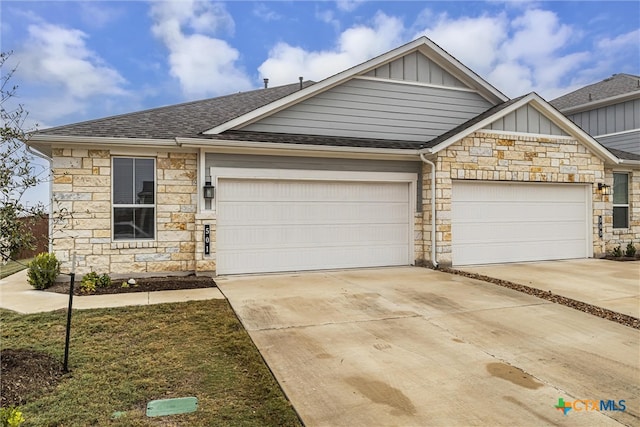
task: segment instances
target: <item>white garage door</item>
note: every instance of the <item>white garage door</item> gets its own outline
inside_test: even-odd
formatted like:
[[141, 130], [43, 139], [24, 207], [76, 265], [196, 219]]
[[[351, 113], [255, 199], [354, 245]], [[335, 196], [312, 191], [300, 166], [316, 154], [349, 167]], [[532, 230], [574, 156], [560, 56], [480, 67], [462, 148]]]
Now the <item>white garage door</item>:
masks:
[[589, 198], [587, 185], [541, 184], [517, 184], [474, 182], [454, 182], [452, 194], [452, 263], [458, 265], [579, 258], [589, 257]]
[[376, 266], [406, 265], [410, 263], [410, 192], [408, 183], [321, 181], [262, 179], [219, 179], [217, 191], [217, 228], [216, 233], [217, 273], [224, 274], [289, 271]]

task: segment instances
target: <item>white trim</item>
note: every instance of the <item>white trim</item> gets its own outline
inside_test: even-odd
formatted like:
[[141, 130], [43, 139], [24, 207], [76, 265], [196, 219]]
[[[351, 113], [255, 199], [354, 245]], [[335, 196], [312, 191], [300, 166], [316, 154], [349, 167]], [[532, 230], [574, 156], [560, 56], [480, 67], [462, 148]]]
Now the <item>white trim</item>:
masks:
[[592, 136], [595, 138], [603, 138], [607, 137], [623, 135], [632, 133], [636, 132], [640, 132], [640, 128], [635, 128], [637, 129], [632, 129], [623, 131], [615, 132], [607, 134], [597, 135]]
[[437, 64], [441, 61], [446, 61], [445, 70], [450, 72], [454, 69], [453, 76], [459, 78], [461, 74], [466, 82], [476, 85], [483, 98], [493, 98], [493, 103], [509, 100], [507, 97], [430, 40], [424, 36], [370, 60], [360, 64], [268, 104], [203, 132], [209, 135], [218, 134], [227, 130], [245, 126], [338, 85], [360, 74], [365, 74], [371, 70], [414, 51], [418, 50], [431, 59], [430, 54], [441, 60], [434, 59]]
[[176, 138], [182, 147], [204, 149], [205, 152], [280, 155], [314, 157], [364, 158], [369, 159], [375, 158], [384, 159], [410, 159], [415, 161], [419, 154], [418, 149], [391, 149], [360, 147], [331, 146], [303, 144], [283, 143], [256, 142], [233, 140], [224, 140], [189, 138]]
[[426, 87], [440, 89], [452, 90], [475, 93], [479, 92], [475, 89], [464, 87], [459, 87], [439, 85], [434, 84], [415, 81], [398, 80], [367, 76], [354, 76], [353, 79], [356, 80], [364, 80], [396, 84], [416, 86]]
[[484, 128], [475, 132], [475, 133], [488, 134], [493, 134], [509, 136], [522, 136], [524, 135], [528, 137], [542, 138], [562, 140], [575, 140], [576, 138], [570, 135], [559, 135], [547, 134], [529, 133], [525, 133], [512, 131], [496, 130], [492, 130]]
[[[615, 190], [612, 191], [611, 204], [612, 202], [612, 230], [626, 230], [630, 228], [631, 215], [631, 206], [630, 202], [631, 196], [631, 172], [612, 170], [612, 187], [616, 186], [615, 185], [615, 175], [625, 175], [627, 184], [627, 203], [623, 204], [617, 204], [612, 200], [614, 200], [613, 193]], [[613, 218], [614, 214], [614, 207], [622, 207], [627, 209], [626, 220], [626, 227], [615, 228], [614, 224], [615, 222]]]
[[55, 143], [74, 144], [94, 144], [115, 145], [138, 146], [164, 146], [175, 147], [177, 143], [176, 143], [175, 139], [157, 139], [135, 138], [103, 137], [71, 136], [47, 135], [43, 133], [31, 135], [30, 141], [39, 142]]
[[640, 98], [640, 90], [637, 91], [629, 92], [622, 94], [598, 100], [562, 109], [560, 111], [566, 115], [575, 114], [599, 108], [634, 99]]

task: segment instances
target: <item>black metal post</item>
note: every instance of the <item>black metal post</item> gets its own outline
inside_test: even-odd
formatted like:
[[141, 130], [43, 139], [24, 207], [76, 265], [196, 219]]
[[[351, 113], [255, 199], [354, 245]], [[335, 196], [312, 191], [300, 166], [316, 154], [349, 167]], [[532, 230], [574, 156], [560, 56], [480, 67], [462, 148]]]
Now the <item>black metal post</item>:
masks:
[[63, 370], [66, 374], [68, 371], [68, 358], [70, 339], [71, 318], [72, 314], [72, 305], [74, 289], [75, 278], [75, 274], [73, 271], [70, 275], [70, 279], [69, 300], [67, 316], [66, 331], [65, 348], [64, 355]]

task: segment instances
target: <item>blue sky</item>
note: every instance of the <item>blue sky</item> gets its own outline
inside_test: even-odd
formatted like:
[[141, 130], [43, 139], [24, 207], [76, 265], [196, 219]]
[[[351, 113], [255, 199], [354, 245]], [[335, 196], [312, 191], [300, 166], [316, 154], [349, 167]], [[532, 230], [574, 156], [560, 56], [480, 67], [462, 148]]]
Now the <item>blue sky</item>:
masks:
[[12, 82], [19, 85], [19, 100], [30, 113], [30, 122], [42, 128], [262, 87], [262, 78], [269, 77], [271, 86], [296, 82], [299, 76], [317, 81], [416, 38], [424, 34], [511, 98], [534, 90], [548, 100], [619, 72], [640, 74], [640, 1], [500, 1], [478, 2], [456, 1], [236, 1], [220, 2], [198, 1], [4, 1], [0, 2], [1, 50], [14, 52], [10, 60], [18, 67]]

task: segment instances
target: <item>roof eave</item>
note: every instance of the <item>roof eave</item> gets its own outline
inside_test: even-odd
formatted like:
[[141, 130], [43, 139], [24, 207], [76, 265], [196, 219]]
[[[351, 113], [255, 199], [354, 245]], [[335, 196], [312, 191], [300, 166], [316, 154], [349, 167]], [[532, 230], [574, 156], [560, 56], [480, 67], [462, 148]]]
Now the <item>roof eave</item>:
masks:
[[200, 148], [212, 151], [231, 153], [240, 152], [248, 154], [285, 155], [321, 157], [340, 157], [397, 160], [417, 160], [419, 153], [417, 149], [402, 149], [338, 146], [263, 142], [236, 140], [220, 140], [204, 138], [176, 138], [176, 142], [182, 147], [195, 148]]
[[39, 133], [31, 136], [27, 144], [34, 143], [40, 146], [44, 146], [54, 144], [91, 144], [108, 145], [131, 146], [164, 146], [175, 147], [177, 144], [175, 138], [167, 139], [137, 138], [115, 137], [101, 137], [58, 135], [50, 135]]
[[559, 110], [563, 113], [567, 115], [574, 114], [595, 109], [622, 102], [628, 101], [634, 99], [640, 99], [640, 90], [638, 90], [598, 100], [566, 108]]

